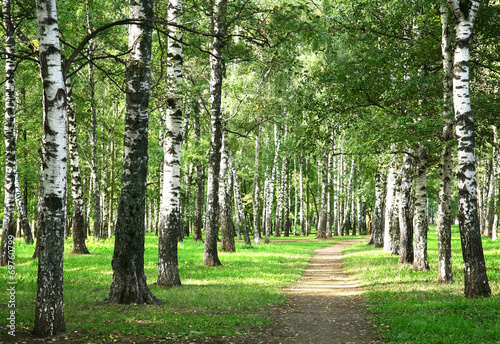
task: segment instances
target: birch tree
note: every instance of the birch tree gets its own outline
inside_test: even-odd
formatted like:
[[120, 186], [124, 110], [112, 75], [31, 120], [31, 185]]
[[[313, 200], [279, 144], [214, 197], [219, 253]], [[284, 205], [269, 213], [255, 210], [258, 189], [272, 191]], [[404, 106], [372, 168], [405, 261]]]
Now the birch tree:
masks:
[[476, 184], [474, 124], [469, 89], [469, 72], [470, 54], [474, 25], [479, 7], [480, 1], [476, 0], [461, 1], [457, 0], [447, 0], [456, 21], [456, 33], [453, 72], [453, 99], [455, 115], [455, 133], [458, 145], [458, 171], [457, 175], [459, 196], [459, 206], [458, 215], [465, 275], [464, 292], [466, 297], [490, 296], [491, 292], [486, 271], [477, 210], [477, 195]]
[[415, 244], [413, 268], [415, 270], [422, 271], [429, 270], [429, 266], [427, 254], [427, 239], [428, 225], [427, 208], [428, 204], [427, 199], [427, 184], [426, 180], [427, 168], [427, 151], [421, 144], [418, 148], [416, 155], [417, 163], [417, 170], [415, 180], [415, 204], [414, 225]]
[[62, 70], [56, 0], [38, 0], [37, 5], [40, 69], [43, 87], [43, 104], [44, 114], [43, 119], [42, 152], [44, 165], [43, 172], [43, 194], [41, 206], [41, 225], [38, 238], [40, 242], [39, 249], [37, 294], [35, 312], [34, 334], [38, 336], [52, 336], [65, 331], [64, 309], [63, 302], [63, 274], [64, 236], [66, 220], [66, 199], [67, 145], [66, 122], [66, 92], [64, 78]]
[[215, 0], [213, 5], [212, 22], [212, 28], [214, 36], [211, 48], [210, 63], [210, 97], [211, 111], [210, 115], [211, 121], [211, 134], [210, 149], [208, 161], [208, 171], [207, 192], [206, 215], [205, 242], [204, 247], [204, 264], [210, 266], [217, 266], [221, 265], [217, 251], [217, 237], [219, 222], [219, 198], [218, 194], [221, 150], [222, 140], [222, 111], [221, 104], [223, 73], [223, 54], [224, 38], [226, 31], [226, 18], [227, 0]]
[[4, 266], [8, 264], [8, 240], [9, 236], [15, 236], [14, 214], [15, 208], [15, 193], [16, 157], [15, 122], [15, 61], [14, 57], [15, 51], [15, 28], [12, 19], [10, 0], [3, 0], [2, 4], [3, 24], [5, 28], [6, 61], [5, 68], [6, 81], [5, 82], [5, 101], [4, 124], [5, 159], [4, 196], [3, 223], [3, 230], [0, 251], [0, 266]]
[[85, 231], [86, 229], [82, 182], [79, 158], [77, 132], [77, 128], [75, 110], [75, 106], [72, 94], [73, 89], [69, 77], [66, 81], [67, 101], [67, 120], [68, 144], [70, 163], [70, 170], [73, 213], [72, 220], [73, 248], [72, 254], [89, 254], [85, 241], [86, 235]]
[[234, 238], [234, 227], [232, 215], [232, 172], [229, 163], [229, 158], [227, 134], [223, 133], [221, 152], [220, 168], [219, 189], [219, 208], [220, 212], [219, 214], [221, 233], [221, 241], [220, 252], [235, 252], [236, 250]]
[[[203, 213], [204, 182], [204, 167], [202, 162], [198, 161], [196, 164], [196, 175], [195, 179], [196, 187], [195, 214], [193, 226], [193, 241], [202, 241]], [[195, 101], [193, 105], [193, 117], [195, 137], [195, 144], [198, 146], [200, 142], [201, 135], [200, 124], [200, 109], [199, 102]]]
[[[392, 239], [391, 226], [391, 220], [393, 216], [394, 208], [395, 195], [396, 181], [396, 157], [394, 153], [391, 157], [390, 165], [387, 177], [387, 183], [385, 201], [384, 224], [384, 235], [383, 252], [391, 252], [393, 243]], [[394, 149], [394, 146], [390, 147]]]
[[183, 119], [182, 106], [182, 84], [183, 78], [182, 69], [183, 65], [182, 40], [182, 34], [180, 29], [177, 25], [181, 25], [182, 0], [169, 0], [167, 15], [169, 23], [168, 29], [167, 78], [167, 98], [165, 104], [165, 133], [163, 139], [163, 151], [164, 155], [163, 168], [163, 183], [162, 200], [160, 205], [159, 232], [158, 250], [159, 254], [157, 284], [166, 287], [181, 285], [178, 267], [178, 237], [181, 218], [180, 208], [181, 188], [181, 170], [180, 165], [181, 161], [181, 148], [183, 139], [182, 130]]
[[[112, 262], [113, 276], [109, 294], [104, 302], [110, 303], [131, 304], [155, 304], [160, 301], [152, 294], [147, 285], [144, 268], [146, 184], [148, 161], [147, 149], [148, 145], [148, 135], [150, 80], [150, 68], [152, 33], [152, 25], [145, 23], [140, 25], [132, 24], [128, 26], [128, 46], [130, 54], [126, 64], [126, 78], [127, 84], [125, 122], [122, 186], [119, 203], [115, 233], [115, 244]], [[152, 20], [153, 16], [153, 0], [145, 0], [135, 1], [129, 2], [129, 17], [134, 18]]]
[[231, 156], [229, 156], [229, 162], [232, 173], [233, 185], [233, 189], [236, 215], [240, 222], [243, 234], [245, 245], [251, 245], [250, 237], [249, 237], [246, 218], [244, 212], [243, 203], [241, 195], [236, 167], [234, 162]]
[[399, 215], [400, 237], [399, 264], [408, 265], [412, 265], [414, 260], [413, 247], [413, 218], [411, 210], [411, 194], [413, 170], [413, 151], [410, 151], [404, 154], [401, 175], [400, 197], [398, 205], [399, 206], [398, 217]]
[[253, 214], [253, 222], [254, 242], [257, 246], [259, 244], [260, 234], [260, 179], [259, 166], [260, 144], [260, 125], [257, 129], [257, 134], [255, 138], [255, 147], [254, 166], [253, 187], [252, 192]]
[[453, 282], [451, 244], [451, 184], [452, 162], [452, 148], [449, 143], [453, 138], [453, 109], [452, 100], [453, 96], [452, 77], [452, 38], [450, 32], [449, 14], [449, 9], [445, 0], [440, 0], [441, 40], [442, 61], [443, 69], [442, 75], [443, 97], [443, 106], [442, 115], [444, 119], [444, 125], [441, 138], [444, 145], [440, 155], [439, 172], [439, 196], [437, 226], [438, 236], [438, 283], [449, 283]]

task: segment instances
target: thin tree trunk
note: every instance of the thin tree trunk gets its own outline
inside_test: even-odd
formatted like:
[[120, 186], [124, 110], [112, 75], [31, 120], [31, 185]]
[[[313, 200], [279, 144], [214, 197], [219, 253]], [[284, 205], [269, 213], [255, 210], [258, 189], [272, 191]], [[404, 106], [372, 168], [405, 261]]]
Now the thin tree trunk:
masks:
[[400, 234], [399, 211], [399, 205], [401, 189], [402, 174], [402, 168], [398, 167], [396, 168], [395, 189], [393, 205], [393, 208], [390, 225], [391, 227], [390, 229], [392, 245], [391, 246], [391, 255], [399, 255], [400, 245]]
[[[394, 153], [391, 157], [391, 160], [387, 178], [386, 191], [384, 219], [383, 221], [384, 225], [384, 235], [383, 252], [391, 252], [393, 243], [392, 240], [391, 225], [391, 221], [393, 217], [394, 205], [396, 181], [396, 157]], [[392, 145], [391, 149], [395, 148]]]
[[[464, 2], [457, 0], [447, 0], [456, 18], [456, 45], [454, 57], [453, 78], [453, 90], [456, 128], [455, 132], [458, 143], [458, 171], [457, 175], [458, 181], [459, 206], [458, 215], [464, 264], [465, 284], [464, 292], [466, 297], [491, 296], [491, 291], [487, 276], [478, 219], [476, 182], [474, 125], [469, 90], [469, 61], [474, 23], [479, 6], [479, 1], [471, 0]], [[462, 8], [467, 8], [468, 12], [464, 13]]]
[[[113, 276], [109, 294], [104, 302], [108, 303], [131, 304], [155, 304], [160, 302], [149, 290], [144, 269], [145, 229], [144, 217], [145, 213], [147, 168], [148, 168], [148, 135], [151, 45], [152, 41], [152, 26], [148, 24], [138, 25], [129, 25], [128, 45], [131, 52], [126, 67], [127, 86], [124, 143], [124, 163], [122, 177], [122, 185], [118, 209], [115, 236], [115, 244], [112, 262]], [[134, 18], [153, 19], [153, 0], [143, 0], [138, 2], [131, 2], [129, 6], [129, 17]]]
[[181, 148], [183, 139], [182, 130], [183, 119], [182, 106], [182, 68], [183, 64], [182, 41], [182, 32], [176, 25], [181, 24], [182, 0], [168, 0], [168, 21], [174, 25], [168, 27], [169, 38], [168, 43], [167, 74], [168, 84], [167, 98], [165, 104], [165, 134], [163, 140], [164, 161], [163, 166], [163, 195], [160, 208], [158, 252], [159, 256], [158, 265], [158, 277], [157, 284], [164, 287], [181, 286], [178, 265], [178, 250], [179, 228], [181, 220], [181, 211], [180, 207], [181, 197]]
[[219, 200], [221, 237], [221, 241], [220, 252], [235, 252], [236, 250], [233, 232], [232, 201], [232, 189], [231, 185], [232, 173], [229, 164], [229, 158], [227, 134], [223, 133], [223, 141], [221, 149], [220, 174], [219, 183]]
[[328, 194], [329, 190], [328, 179], [328, 172], [329, 174], [328, 163], [329, 151], [327, 148], [327, 144], [323, 149], [323, 154], [321, 164], [321, 181], [321, 200], [320, 211], [317, 228], [317, 238], [326, 238], [327, 226], [328, 206]]
[[63, 276], [64, 236], [66, 221], [67, 149], [66, 116], [66, 94], [64, 78], [62, 69], [56, 4], [56, 0], [37, 0], [37, 9], [39, 44], [40, 68], [43, 87], [43, 107], [44, 111], [42, 145], [43, 163], [44, 163], [43, 194], [41, 208], [41, 227], [39, 231], [39, 249], [37, 294], [35, 312], [34, 334], [38, 336], [53, 336], [65, 331], [64, 309], [63, 302]]
[[[97, 151], [97, 117], [95, 93], [94, 66], [92, 62], [88, 64], [89, 86], [89, 90], [90, 112], [92, 124], [92, 129], [90, 138], [91, 152], [91, 175], [93, 190], [94, 216], [93, 228], [94, 230], [94, 238], [99, 240], [102, 238], [101, 227], [100, 188], [99, 190], [100, 184], [98, 172]], [[87, 24], [87, 30], [89, 34], [93, 31], [92, 22], [90, 16], [90, 0], [86, 0]], [[91, 60], [94, 53], [94, 41], [89, 42], [88, 55]]]
[[347, 194], [345, 206], [344, 215], [342, 226], [342, 231], [345, 235], [349, 235], [349, 232], [352, 228], [351, 218], [350, 214], [354, 210], [349, 208], [351, 208], [352, 191], [353, 187], [354, 170], [355, 162], [354, 157], [351, 161], [351, 165], [346, 194]]
[[306, 235], [305, 229], [304, 216], [304, 205], [303, 184], [303, 166], [302, 157], [300, 158], [299, 169], [299, 180], [300, 200], [300, 223], [301, 235], [304, 236]]
[[374, 244], [376, 248], [383, 247], [383, 221], [384, 207], [385, 185], [385, 177], [382, 171], [378, 170], [375, 176], [375, 203], [373, 215], [372, 230], [373, 243], [371, 238], [369, 244]]
[[72, 85], [68, 78], [66, 82], [67, 100], [66, 108], [67, 116], [68, 145], [69, 151], [70, 165], [71, 187], [73, 202], [72, 235], [73, 233], [73, 249], [72, 253], [77, 254], [89, 254], [85, 241], [86, 237], [85, 228], [85, 219], [83, 193], [81, 174], [80, 170], [78, 146], [77, 131], [77, 127], [75, 113], [75, 106], [72, 95]]
[[412, 154], [414, 153], [410, 150], [408, 153], [404, 154], [401, 175], [401, 183], [399, 205], [399, 211], [400, 241], [399, 260], [399, 264], [408, 265], [412, 265], [414, 260], [413, 247], [413, 219], [411, 209], [411, 193], [413, 169], [413, 159]]
[[231, 156], [229, 156], [229, 162], [232, 173], [233, 183], [234, 200], [235, 204], [236, 212], [236, 217], [238, 218], [241, 225], [245, 244], [247, 245], [251, 245], [251, 241], [249, 236], [246, 219], [244, 212], [243, 204], [240, 189], [237, 172], [236, 167], [233, 160]]
[[270, 242], [270, 236], [272, 229], [272, 212], [274, 201], [274, 185], [277, 173], [278, 173], [278, 161], [281, 138], [281, 136], [275, 124], [274, 130], [275, 148], [272, 169], [269, 180], [267, 197], [266, 204], [265, 232], [265, 242], [266, 244]]
[[226, 29], [225, 25], [227, 0], [214, 0], [212, 21], [214, 37], [211, 49], [210, 64], [210, 70], [211, 74], [210, 81], [211, 123], [212, 130], [208, 163], [207, 199], [206, 212], [205, 245], [204, 246], [204, 264], [210, 266], [217, 266], [222, 265], [218, 257], [217, 248], [217, 238], [219, 222], [219, 202], [218, 195], [221, 151], [222, 141], [222, 115], [221, 102], [223, 75], [223, 59], [222, 52], [224, 44], [224, 37]]
[[[202, 161], [196, 163], [196, 175], [195, 179], [196, 187], [195, 215], [193, 226], [193, 241], [203, 241], [202, 237], [203, 217], [203, 208], [204, 186], [204, 167]], [[200, 113], [199, 102], [195, 101], [193, 105], [195, 141], [195, 143], [198, 147], [200, 143], [201, 134], [200, 123]]]
[[441, 152], [439, 168], [439, 195], [437, 224], [438, 238], [438, 283], [452, 283], [453, 279], [452, 264], [451, 237], [451, 185], [452, 163], [452, 147], [448, 144], [453, 138], [453, 122], [451, 118], [453, 112], [452, 101], [453, 96], [452, 75], [452, 40], [449, 29], [449, 9], [446, 0], [441, 0], [440, 5], [440, 13], [442, 34], [441, 43], [443, 70], [443, 101], [444, 105], [442, 115], [445, 120], [445, 124], [443, 130], [442, 140], [445, 146]]
[[427, 198], [427, 185], [426, 181], [427, 167], [427, 151], [423, 146], [419, 146], [417, 153], [417, 170], [415, 182], [415, 225], [414, 229], [415, 237], [415, 246], [413, 268], [415, 270], [422, 271], [429, 270], [429, 265], [427, 255], [427, 236], [428, 228], [427, 205], [428, 207]]
[[257, 134], [255, 140], [255, 150], [254, 165], [253, 188], [252, 192], [253, 212], [253, 224], [254, 242], [257, 246], [259, 244], [260, 234], [260, 179], [259, 166], [260, 144], [260, 125], [257, 129]]
[[[500, 136], [496, 125], [493, 126], [494, 140], [494, 147], [493, 160], [494, 164], [493, 169], [493, 177], [495, 181], [495, 186], [496, 190], [495, 194], [497, 195], [494, 199], [493, 209], [497, 210], [499, 205], [498, 196], [500, 193], [499, 187], [500, 179], [500, 145], [499, 147], [500, 141], [499, 136]], [[497, 240], [497, 234], [499, 222], [499, 214], [496, 210], [493, 218], [492, 229], [492, 240]]]

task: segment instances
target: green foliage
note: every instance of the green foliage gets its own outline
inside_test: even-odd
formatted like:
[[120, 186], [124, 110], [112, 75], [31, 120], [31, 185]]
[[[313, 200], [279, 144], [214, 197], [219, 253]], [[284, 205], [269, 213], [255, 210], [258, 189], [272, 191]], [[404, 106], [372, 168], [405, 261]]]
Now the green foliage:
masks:
[[463, 295], [463, 263], [459, 235], [457, 226], [453, 226], [453, 235], [452, 239], [454, 284], [448, 285], [437, 284], [437, 234], [433, 228], [429, 231], [428, 253], [431, 270], [426, 272], [414, 271], [411, 266], [397, 266], [398, 257], [390, 255], [370, 246], [359, 244], [350, 247], [343, 253], [348, 255], [343, 259], [345, 269], [354, 273], [356, 277], [366, 289], [365, 299], [367, 303], [367, 310], [376, 329], [385, 343], [495, 343], [500, 337], [500, 327], [498, 320], [500, 313], [499, 293], [500, 289], [500, 242], [484, 238], [483, 243], [487, 268], [492, 294], [490, 298], [465, 299]]

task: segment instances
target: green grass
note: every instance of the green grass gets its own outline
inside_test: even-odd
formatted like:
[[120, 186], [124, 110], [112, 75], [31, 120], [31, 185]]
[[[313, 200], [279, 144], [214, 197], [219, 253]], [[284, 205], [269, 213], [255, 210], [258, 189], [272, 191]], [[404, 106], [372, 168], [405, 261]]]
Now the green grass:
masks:
[[[100, 303], [108, 294], [112, 276], [111, 262], [113, 249], [113, 239], [96, 243], [89, 239], [88, 245], [91, 255], [78, 256], [70, 254], [72, 247], [72, 241], [66, 241], [64, 264], [64, 301], [67, 330], [65, 335], [73, 338], [77, 336], [84, 342], [99, 343], [112, 342], [117, 338], [148, 338], [154, 341], [169, 338], [183, 338], [236, 335], [264, 328], [270, 324], [270, 315], [272, 308], [286, 301], [282, 289], [300, 278], [314, 249], [335, 243], [337, 239], [313, 242], [299, 242], [313, 237], [291, 237], [295, 242], [253, 246], [249, 247], [237, 242], [237, 253], [218, 253], [223, 267], [210, 268], [203, 265], [203, 244], [192, 242], [190, 238], [179, 244], [179, 268], [183, 287], [167, 289], [152, 285], [157, 279], [158, 238], [148, 233], [146, 237], [145, 270], [153, 294], [163, 301], [160, 306], [140, 305], [107, 305]], [[18, 334], [27, 333], [33, 329], [36, 292], [37, 260], [30, 260], [34, 247], [26, 245], [20, 240], [16, 240], [16, 267], [17, 279], [16, 304], [16, 329]], [[0, 304], [7, 305], [7, 268], [3, 266], [0, 270]], [[0, 310], [0, 336], [5, 335], [8, 309], [2, 306]], [[282, 239], [272, 237], [273, 241]]]
[[454, 283], [450, 285], [437, 285], [437, 233], [433, 228], [429, 231], [428, 252], [430, 271], [424, 272], [416, 272], [409, 266], [398, 266], [398, 258], [366, 244], [353, 245], [343, 252], [347, 255], [343, 259], [344, 267], [354, 274], [366, 291], [365, 297], [367, 308], [376, 329], [384, 342], [391, 343], [447, 343], [460, 344], [500, 343], [500, 240], [495, 242], [483, 237], [483, 245], [489, 281], [493, 296], [488, 298], [466, 299], [463, 293], [464, 273], [458, 228], [454, 225], [452, 238]]

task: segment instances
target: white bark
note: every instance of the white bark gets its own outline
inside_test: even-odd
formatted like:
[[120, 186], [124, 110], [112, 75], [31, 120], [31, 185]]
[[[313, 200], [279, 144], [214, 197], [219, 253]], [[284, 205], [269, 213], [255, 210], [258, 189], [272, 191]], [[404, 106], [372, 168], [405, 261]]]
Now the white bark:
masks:
[[299, 169], [299, 184], [300, 202], [300, 217], [299, 215], [300, 220], [299, 225], [300, 223], [301, 235], [304, 236], [305, 234], [304, 213], [304, 205], [303, 184], [303, 165], [302, 158], [300, 158]]
[[243, 233], [244, 240], [246, 245], [251, 245], [251, 243], [248, 231], [246, 219], [244, 212], [244, 209], [240, 190], [237, 172], [236, 167], [233, 160], [231, 156], [229, 156], [229, 162], [232, 173], [233, 183], [233, 188], [235, 207], [237, 220], [238, 218], [241, 225], [241, 229]]
[[469, 74], [470, 52], [472, 42], [474, 23], [479, 7], [480, 1], [474, 0], [465, 1], [455, 0], [448, 0], [451, 9], [455, 16], [456, 22], [456, 46], [454, 55], [453, 78], [453, 97], [456, 125], [455, 130], [458, 146], [458, 179], [459, 207], [458, 214], [464, 263], [465, 285], [465, 293], [466, 297], [489, 296], [491, 292], [486, 271], [479, 226], [477, 208], [477, 184], [475, 164], [475, 149], [474, 126], [469, 89]]
[[417, 153], [417, 172], [415, 180], [415, 209], [414, 220], [415, 226], [414, 228], [415, 238], [414, 261], [413, 266], [414, 270], [422, 271], [429, 270], [429, 265], [427, 255], [427, 235], [428, 229], [427, 206], [428, 206], [427, 199], [427, 185], [426, 181], [427, 167], [427, 151], [423, 146], [419, 146]]
[[2, 227], [3, 231], [0, 250], [0, 266], [4, 266], [8, 264], [8, 236], [15, 236], [14, 216], [15, 206], [15, 177], [17, 168], [16, 157], [15, 122], [15, 62], [13, 54], [15, 53], [15, 29], [12, 21], [10, 0], [3, 0], [2, 5], [3, 23], [6, 32], [5, 35], [6, 61], [5, 68], [5, 103], [4, 126], [5, 159], [4, 196], [3, 223]]
[[493, 177], [495, 181], [496, 195], [494, 199], [493, 209], [495, 209], [492, 226], [492, 237], [491, 235], [492, 240], [497, 240], [497, 236], [499, 221], [499, 216], [498, 207], [499, 205], [498, 196], [500, 193], [499, 187], [500, 179], [500, 138], [500, 134], [496, 126], [493, 126], [494, 138], [494, 147], [493, 160], [494, 164], [493, 169]]
[[254, 169], [253, 188], [252, 192], [253, 212], [253, 224], [254, 238], [254, 242], [257, 246], [259, 244], [260, 234], [260, 179], [259, 166], [260, 144], [260, 127], [258, 127], [257, 130], [258, 131], [255, 139], [255, 146]]
[[281, 134], [278, 129], [276, 124], [274, 127], [274, 149], [275, 147], [273, 161], [272, 170], [267, 188], [268, 188], [266, 204], [265, 230], [265, 243], [270, 243], [270, 236], [272, 229], [272, 211], [274, 199], [274, 185], [278, 171], [278, 162], [279, 154], [281, 139]]
[[37, 8], [40, 66], [43, 88], [43, 107], [44, 111], [42, 145], [42, 150], [44, 166], [43, 193], [41, 211], [42, 222], [39, 235], [40, 245], [38, 268], [37, 298], [36, 303], [34, 333], [39, 336], [53, 336], [65, 330], [63, 299], [63, 271], [64, 237], [66, 220], [67, 150], [66, 117], [66, 94], [64, 78], [62, 70], [56, 0], [37, 0]]
[[159, 239], [158, 248], [159, 252], [158, 271], [158, 285], [170, 287], [181, 285], [178, 267], [178, 251], [179, 228], [181, 221], [180, 201], [181, 197], [181, 150], [183, 138], [182, 88], [183, 76], [182, 72], [183, 60], [182, 46], [180, 42], [182, 38], [181, 30], [176, 25], [181, 25], [182, 0], [169, 0], [167, 13], [168, 21], [173, 24], [168, 26], [169, 37], [168, 41], [167, 74], [167, 91], [164, 116], [165, 134], [163, 140], [163, 147], [164, 157], [163, 166], [162, 201], [160, 205], [159, 231]]
[[391, 156], [391, 160], [387, 178], [385, 202], [384, 223], [384, 237], [383, 252], [391, 252], [393, 243], [392, 241], [391, 228], [391, 221], [393, 214], [394, 209], [396, 174], [396, 157], [394, 154]]

